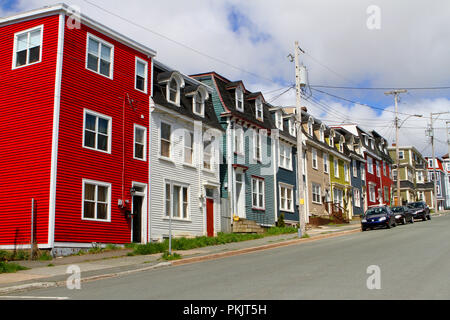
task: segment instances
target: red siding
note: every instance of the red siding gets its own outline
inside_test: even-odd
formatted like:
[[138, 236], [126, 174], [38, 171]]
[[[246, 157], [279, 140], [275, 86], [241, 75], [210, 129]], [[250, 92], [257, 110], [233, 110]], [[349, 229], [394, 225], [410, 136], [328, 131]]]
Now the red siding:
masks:
[[[48, 222], [53, 116], [58, 28], [58, 15], [47, 17], [0, 27], [0, 120], [2, 127], [0, 134], [0, 245], [26, 244], [30, 243], [31, 199], [35, 198], [37, 202], [36, 223], [36, 232], [38, 243], [43, 244], [48, 243]], [[42, 62], [32, 65], [12, 70], [14, 33], [34, 27], [44, 24], [43, 33]]]
[[386, 170], [386, 175], [387, 176], [383, 175], [383, 170], [381, 171], [382, 173], [382, 177], [383, 193], [384, 195], [384, 187], [387, 187], [388, 189], [387, 201], [385, 203], [389, 205], [391, 205], [391, 188], [393, 183], [391, 179], [390, 178], [390, 174], [389, 165], [388, 163], [383, 161], [383, 166], [385, 166]]
[[[377, 160], [375, 158], [365, 153], [366, 165], [366, 176], [367, 204], [368, 206], [377, 205], [380, 203], [378, 199], [378, 194], [379, 196], [378, 190], [381, 186], [380, 182], [380, 178], [376, 174], [376, 162]], [[375, 200], [374, 202], [370, 201], [370, 187], [369, 189], [370, 184], [369, 183], [375, 184], [375, 191], [376, 195]], [[372, 172], [374, 173], [370, 173], [368, 168], [369, 164], [368, 165], [367, 158], [369, 156], [372, 158], [373, 165]], [[381, 172], [382, 175], [382, 169], [380, 166]]]
[[[149, 78], [148, 83], [148, 90], [150, 94], [150, 58], [83, 25], [81, 29], [65, 29], [59, 140], [56, 203], [55, 228], [55, 242], [77, 242], [126, 243], [131, 241], [131, 223], [124, 215], [124, 211], [118, 208], [118, 199], [122, 199], [122, 187], [124, 191], [124, 199], [131, 200], [130, 189], [133, 181], [148, 184], [148, 162], [133, 160], [133, 127], [135, 123], [147, 127], [147, 159], [148, 153], [149, 95], [134, 89], [135, 65], [136, 56], [148, 61]], [[89, 179], [112, 184], [111, 201], [111, 222], [97, 222], [82, 220], [82, 179]], [[111, 155], [82, 147], [83, 135], [83, 122], [84, 108], [112, 117], [112, 136]], [[92, 34], [114, 45], [114, 59], [113, 80], [85, 69], [87, 32]], [[122, 186], [123, 151], [123, 141], [125, 141], [125, 182]], [[133, 109], [124, 98], [127, 93], [135, 101]], [[125, 137], [123, 137], [123, 113], [125, 107]]]

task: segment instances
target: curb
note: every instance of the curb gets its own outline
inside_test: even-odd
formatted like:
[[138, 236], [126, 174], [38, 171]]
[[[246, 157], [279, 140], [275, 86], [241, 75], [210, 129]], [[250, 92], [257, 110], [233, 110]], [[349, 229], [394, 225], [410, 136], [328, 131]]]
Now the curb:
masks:
[[[261, 251], [275, 248], [288, 246], [305, 242], [311, 242], [323, 239], [337, 237], [350, 234], [359, 233], [362, 231], [359, 227], [354, 229], [315, 236], [311, 238], [304, 238], [285, 241], [277, 243], [253, 247], [226, 252], [207, 255], [197, 257], [187, 258], [170, 262], [162, 262], [148, 267], [125, 271], [88, 277], [80, 279], [81, 283], [117, 277], [164, 267], [171, 266], [176, 266], [223, 258], [227, 257], [240, 255], [248, 253]], [[0, 288], [0, 294], [10, 294], [18, 292], [36, 289], [43, 289], [51, 287], [60, 287], [66, 285], [66, 281], [56, 281], [54, 282], [39, 282], [10, 287]]]
[[362, 232], [360, 228], [356, 229], [327, 234], [321, 235], [310, 238], [304, 238], [286, 241], [283, 242], [242, 249], [221, 253], [219, 253], [197, 257], [189, 258], [178, 260], [172, 262], [172, 266], [176, 266], [181, 265], [217, 259], [233, 256], [254, 252], [266, 250], [274, 248], [283, 247], [305, 242], [310, 242], [323, 239], [336, 237], [349, 234], [358, 233]]

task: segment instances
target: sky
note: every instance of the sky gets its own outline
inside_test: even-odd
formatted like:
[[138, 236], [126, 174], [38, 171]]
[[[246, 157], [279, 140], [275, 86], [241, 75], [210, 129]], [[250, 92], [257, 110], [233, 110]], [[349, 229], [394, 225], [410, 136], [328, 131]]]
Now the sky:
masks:
[[[298, 41], [303, 52], [299, 59], [307, 67], [310, 88], [302, 102], [311, 114], [329, 125], [356, 123], [367, 130], [376, 130], [392, 143], [395, 139], [394, 116], [394, 97], [383, 94], [386, 90], [337, 89], [316, 87], [325, 86], [387, 88], [450, 87], [450, 1], [388, 0], [271, 0], [177, 0], [155, 1], [133, 0], [67, 0], [66, 4], [79, 6], [82, 13], [156, 50], [158, 60], [186, 74], [193, 74], [214, 71], [233, 81], [242, 80], [249, 91], [262, 91], [266, 100], [274, 105], [295, 106], [295, 91], [291, 89], [280, 95], [295, 83], [295, 66], [287, 56], [294, 53], [294, 41]], [[413, 145], [425, 156], [431, 155], [430, 139], [424, 133], [430, 121], [430, 112], [450, 112], [450, 89], [433, 90], [410, 90], [401, 96], [399, 107], [401, 127], [399, 145]], [[61, 2], [42, 0], [0, 0], [0, 17]], [[446, 121], [450, 121], [450, 113], [437, 116], [434, 122], [436, 155], [441, 156], [448, 152], [446, 127]], [[372, 106], [373, 108], [346, 101], [341, 98]], [[411, 114], [423, 117], [407, 117]], [[334, 95], [330, 96], [317, 90]]]

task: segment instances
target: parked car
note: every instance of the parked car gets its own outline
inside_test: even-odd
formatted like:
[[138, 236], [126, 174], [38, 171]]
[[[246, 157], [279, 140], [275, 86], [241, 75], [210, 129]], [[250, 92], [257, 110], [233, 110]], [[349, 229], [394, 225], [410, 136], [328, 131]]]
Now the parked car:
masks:
[[430, 220], [431, 220], [431, 217], [430, 210], [427, 204], [423, 201], [419, 201], [417, 202], [412, 202], [407, 204], [407, 207], [411, 209], [412, 210], [414, 219], [422, 219], [423, 221]]
[[362, 218], [361, 223], [362, 227], [362, 231], [366, 231], [367, 229], [371, 229], [379, 227], [384, 227], [389, 229], [396, 226], [396, 222], [395, 217], [389, 206], [385, 205], [375, 206], [371, 207], [367, 210]]
[[405, 225], [407, 222], [414, 223], [414, 217], [413, 212], [415, 212], [415, 211], [406, 206], [396, 206], [391, 208], [391, 209], [395, 216], [396, 222]]

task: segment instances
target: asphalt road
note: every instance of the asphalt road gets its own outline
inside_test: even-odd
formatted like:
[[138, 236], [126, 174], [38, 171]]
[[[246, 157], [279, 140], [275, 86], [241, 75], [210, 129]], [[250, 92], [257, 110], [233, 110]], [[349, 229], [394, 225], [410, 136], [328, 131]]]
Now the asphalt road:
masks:
[[[412, 225], [398, 226], [389, 230], [376, 230], [242, 255], [192, 264], [153, 270], [122, 277], [83, 283], [80, 290], [69, 290], [63, 287], [29, 291], [25, 296], [79, 299], [206, 299], [225, 299], [229, 300], [264, 299], [450, 299], [450, 214], [424, 222], [418, 221]], [[367, 279], [372, 275], [367, 273], [368, 266], [379, 266], [381, 288], [369, 290], [367, 286]]]

